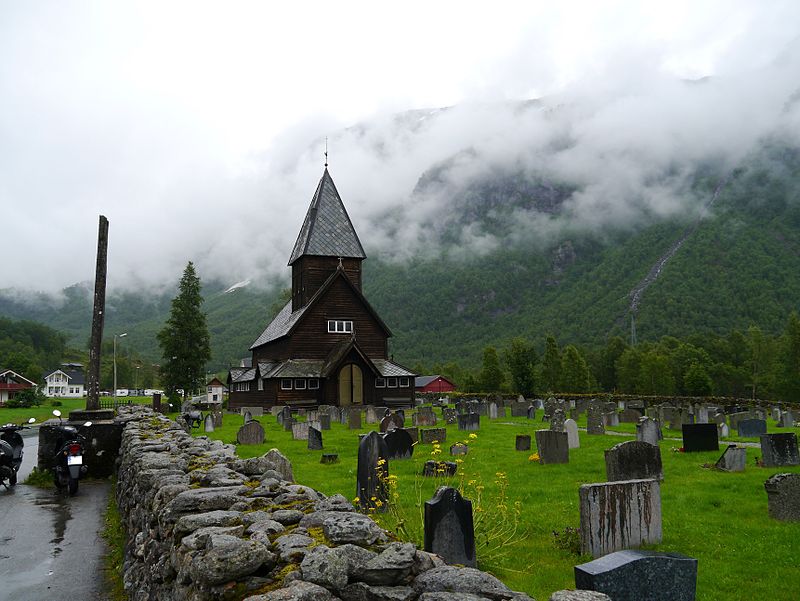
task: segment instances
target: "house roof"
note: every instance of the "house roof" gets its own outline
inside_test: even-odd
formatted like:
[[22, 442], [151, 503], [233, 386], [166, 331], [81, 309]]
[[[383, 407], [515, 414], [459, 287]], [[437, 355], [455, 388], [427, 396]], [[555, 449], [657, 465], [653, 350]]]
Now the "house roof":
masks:
[[326, 167], [315, 192], [300, 232], [296, 241], [289, 262], [290, 266], [303, 255], [327, 256], [365, 259], [366, 255], [333, 181]]
[[232, 367], [230, 370], [231, 383], [239, 382], [243, 382], [254, 381], [256, 373], [256, 368], [250, 368]]
[[441, 378], [446, 381], [451, 383], [449, 379], [443, 376], [437, 374], [437, 375], [421, 376], [415, 377], [415, 387], [423, 387], [429, 384], [435, 380]]
[[45, 380], [52, 375], [59, 372], [65, 375], [68, 379], [70, 385], [85, 385], [85, 375], [83, 371], [79, 369], [56, 369], [45, 375], [42, 380]]
[[[10, 369], [4, 369], [0, 368], [0, 377], [12, 377], [15, 379], [19, 379], [23, 380], [28, 383], [32, 386], [36, 386], [36, 383], [26, 378], [20, 374]], [[9, 376], [9, 374], [13, 374], [13, 376]]]
[[380, 372], [383, 377], [412, 377], [416, 375], [411, 371], [398, 364], [386, 359], [374, 359], [373, 362]]
[[337, 278], [341, 277], [363, 304], [366, 309], [378, 323], [388, 336], [392, 335], [389, 329], [361, 292], [352, 282], [341, 267], [338, 267], [319, 288], [305, 306], [293, 312], [291, 310], [292, 300], [285, 305], [255, 342], [250, 346], [251, 350], [289, 334], [299, 322], [305, 312], [320, 299]]
[[219, 386], [223, 386], [224, 388], [224, 383], [222, 382], [216, 376], [213, 378], [208, 382], [207, 382], [206, 386], [210, 386], [214, 385]]

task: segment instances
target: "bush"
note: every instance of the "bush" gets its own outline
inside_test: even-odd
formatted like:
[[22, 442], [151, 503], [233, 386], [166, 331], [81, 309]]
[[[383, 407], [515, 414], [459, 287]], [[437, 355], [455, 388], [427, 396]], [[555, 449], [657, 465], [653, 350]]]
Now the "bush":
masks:
[[50, 403], [51, 406], [55, 407], [59, 407], [63, 405], [63, 404], [60, 400], [56, 399], [52, 399]]

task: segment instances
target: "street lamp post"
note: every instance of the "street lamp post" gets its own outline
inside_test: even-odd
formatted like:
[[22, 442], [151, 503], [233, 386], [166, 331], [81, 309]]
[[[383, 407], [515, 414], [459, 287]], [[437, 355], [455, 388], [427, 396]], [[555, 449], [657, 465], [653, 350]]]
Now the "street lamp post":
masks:
[[116, 341], [118, 337], [121, 338], [127, 336], [127, 332], [117, 335], [115, 333], [113, 340], [113, 384], [114, 388], [113, 395], [116, 404], [117, 392], [117, 376], [116, 353]]

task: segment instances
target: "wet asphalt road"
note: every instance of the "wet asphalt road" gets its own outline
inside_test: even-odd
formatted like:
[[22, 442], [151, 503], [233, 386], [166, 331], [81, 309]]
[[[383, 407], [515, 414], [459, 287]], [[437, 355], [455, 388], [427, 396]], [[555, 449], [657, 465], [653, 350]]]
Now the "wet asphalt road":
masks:
[[35, 464], [38, 445], [38, 429], [24, 431], [25, 448], [18, 484], [8, 491], [0, 485], [0, 601], [72, 601], [77, 600], [106, 601], [102, 562], [107, 547], [100, 534], [109, 491], [109, 483], [102, 481], [81, 480], [77, 494], [73, 497], [57, 492], [54, 486], [43, 489], [22, 484]]

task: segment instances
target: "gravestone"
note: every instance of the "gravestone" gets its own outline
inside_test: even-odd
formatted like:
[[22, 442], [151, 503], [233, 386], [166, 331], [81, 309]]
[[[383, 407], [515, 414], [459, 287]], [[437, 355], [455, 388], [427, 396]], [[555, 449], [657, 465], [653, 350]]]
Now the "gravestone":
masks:
[[567, 419], [564, 423], [564, 430], [567, 434], [568, 438], [568, 445], [570, 449], [580, 448], [580, 441], [578, 431], [578, 427], [576, 421], [572, 419]]
[[716, 468], [723, 471], [734, 472], [741, 472], [745, 471], [746, 463], [746, 448], [732, 444], [727, 446], [727, 447], [720, 459], [716, 462], [715, 467]]
[[270, 408], [270, 412], [273, 417], [277, 418], [279, 414], [282, 410], [283, 409], [281, 406], [275, 405]]
[[320, 421], [317, 419], [308, 419], [307, 422], [310, 428], [312, 427], [316, 429], [321, 431], [322, 429]]
[[696, 423], [709, 423], [709, 409], [705, 406], [698, 406], [695, 413]]
[[321, 431], [322, 430], [331, 430], [331, 419], [329, 414], [325, 413], [320, 413], [318, 416]]
[[223, 412], [221, 408], [214, 408], [211, 413], [213, 419], [214, 427], [217, 428], [221, 428], [223, 425]]
[[475, 431], [480, 429], [480, 415], [476, 413], [469, 413], [467, 414], [463, 414], [458, 416], [458, 429], [462, 431]]
[[242, 412], [243, 418], [243, 424], [245, 424], [253, 420], [253, 416], [249, 410], [246, 410]]
[[477, 409], [477, 413], [481, 416], [488, 416], [488, 404], [486, 401], [482, 401], [478, 403]]
[[446, 428], [433, 428], [431, 429], [420, 429], [420, 442], [423, 444], [430, 444], [434, 442], [444, 443], [446, 440]]
[[323, 441], [322, 434], [321, 430], [313, 427], [309, 427], [307, 433], [307, 448], [310, 450], [323, 450]]
[[636, 440], [646, 442], [656, 446], [658, 446], [658, 442], [661, 438], [661, 431], [659, 423], [654, 419], [647, 417], [641, 417], [636, 425]]
[[575, 586], [580, 589], [602, 592], [615, 601], [695, 601], [698, 560], [680, 554], [638, 550], [631, 549], [615, 552], [587, 563], [574, 566]]
[[768, 467], [790, 466], [800, 465], [800, 456], [798, 453], [798, 441], [796, 433], [778, 433], [774, 434], [762, 434], [760, 437], [763, 466]]
[[780, 407], [774, 405], [771, 409], [771, 414], [773, 421], [779, 422], [781, 415], [781, 411]]
[[460, 442], [458, 442], [453, 445], [451, 445], [450, 450], [450, 456], [459, 456], [468, 454], [469, 449], [467, 444]]
[[291, 418], [284, 420], [283, 425], [285, 431], [291, 432], [293, 427], [297, 422], [295, 418]]
[[594, 435], [601, 435], [605, 434], [605, 428], [602, 411], [602, 407], [597, 403], [590, 403], [587, 410], [587, 434]]
[[384, 406], [378, 406], [376, 407], [375, 408], [376, 414], [378, 421], [379, 421], [391, 413], [391, 412], [388, 407]]
[[[536, 415], [536, 408], [533, 406], [529, 406], [527, 410], [526, 417], [530, 420], [534, 420]], [[543, 415], [543, 419], [544, 421], [544, 417]]]
[[380, 431], [383, 432], [404, 427], [404, 421], [400, 415], [393, 413], [383, 418], [380, 422]]
[[252, 420], [239, 428], [237, 435], [237, 442], [242, 445], [257, 444], [263, 444], [265, 436], [264, 429], [258, 421]]
[[514, 401], [511, 406], [511, 417], [527, 417], [528, 411], [529, 403], [525, 401]]
[[375, 424], [379, 422], [379, 421], [375, 407], [371, 405], [366, 406], [365, 419], [366, 424]]
[[622, 423], [637, 423], [642, 416], [642, 412], [640, 410], [633, 408], [625, 408], [619, 415], [619, 421]]
[[291, 421], [292, 417], [291, 408], [286, 406], [281, 409], [278, 415], [277, 419], [278, 423], [285, 426], [285, 421]]
[[735, 412], [728, 415], [728, 422], [731, 428], [737, 428], [739, 421], [747, 419], [751, 419], [753, 416], [750, 411], [742, 411], [740, 412]]
[[725, 422], [718, 424], [718, 432], [719, 438], [725, 438], [729, 437], [729, 427]]
[[605, 451], [606, 472], [608, 481], [618, 481], [652, 479], [663, 480], [663, 471], [661, 455], [659, 447], [643, 441], [627, 441], [616, 445]]
[[745, 419], [739, 421], [737, 425], [739, 437], [755, 437], [767, 433], [767, 424], [765, 420], [759, 419]]
[[292, 424], [292, 436], [294, 440], [308, 440], [309, 432], [309, 426], [308, 422], [300, 422]]
[[774, 519], [785, 521], [800, 521], [800, 474], [792, 473], [773, 474], [764, 484], [767, 495], [769, 516]]
[[383, 437], [387, 447], [387, 458], [391, 460], [396, 459], [408, 459], [412, 457], [413, 453], [413, 446], [414, 442], [408, 432], [400, 427], [389, 431]]
[[[375, 431], [371, 431], [362, 438], [359, 444], [357, 470], [357, 496], [359, 500], [358, 506], [363, 510], [368, 510], [372, 509], [381, 512], [386, 510], [388, 490], [386, 484], [389, 475], [388, 450], [386, 443], [381, 435]], [[379, 505], [376, 501], [380, 501]]]
[[325, 464], [334, 464], [339, 463], [339, 458], [338, 454], [323, 454], [321, 458], [320, 463]]
[[619, 415], [615, 410], [610, 412], [605, 412], [604, 417], [606, 426], [613, 427], [619, 426]]
[[713, 415], [712, 420], [714, 423], [721, 424], [725, 424], [727, 423], [727, 419], [724, 413], [720, 412], [718, 412]]
[[419, 429], [415, 427], [411, 427], [413, 428], [401, 428], [410, 435], [414, 444], [416, 444], [419, 440]]
[[515, 446], [515, 451], [529, 451], [531, 448], [531, 435], [516, 435]]
[[244, 407], [240, 408], [240, 411], [243, 415], [246, 411], [250, 413], [252, 417], [263, 417], [264, 413], [263, 407], [257, 406], [251, 407]]
[[660, 543], [662, 538], [660, 486], [657, 480], [647, 479], [582, 485], [579, 490], [581, 552], [597, 557], [628, 548]]
[[421, 407], [417, 412], [412, 415], [412, 424], [416, 426], [422, 426], [429, 427], [436, 426], [437, 422], [436, 416], [431, 407]]
[[718, 434], [718, 429], [716, 424], [682, 424], [683, 447], [685, 452], [715, 451], [719, 451]]
[[566, 432], [558, 432], [551, 430], [536, 430], [535, 435], [540, 464], [550, 464], [569, 463], [569, 451], [568, 438]]
[[565, 412], [562, 408], [556, 407], [550, 415], [550, 429], [554, 431], [560, 432], [564, 432], [564, 425], [566, 417]]
[[457, 464], [453, 462], [438, 461], [432, 460], [425, 461], [423, 468], [423, 477], [444, 477], [455, 476], [457, 469]]
[[312, 422], [318, 422], [319, 411], [317, 410], [311, 410], [307, 412], [307, 421], [311, 423]]
[[488, 411], [488, 415], [489, 419], [497, 419], [498, 417], [498, 408], [497, 404], [493, 402], [489, 404]]
[[213, 415], [210, 413], [205, 416], [204, 423], [204, 432], [209, 433], [214, 431], [214, 420]]
[[450, 408], [443, 408], [442, 411], [443, 418], [446, 424], [450, 424], [451, 425], [457, 423], [458, 412], [456, 409]]
[[474, 531], [471, 501], [463, 498], [456, 489], [448, 487], [440, 487], [431, 500], [425, 502], [424, 513], [424, 550], [437, 555], [449, 564], [457, 564], [473, 568], [477, 565], [476, 561]]
[[777, 426], [784, 428], [788, 428], [793, 427], [794, 423], [793, 415], [791, 411], [787, 410], [787, 411], [781, 413], [779, 422]]
[[361, 429], [361, 413], [360, 409], [356, 408], [351, 408], [348, 412], [348, 425], [349, 429]]

